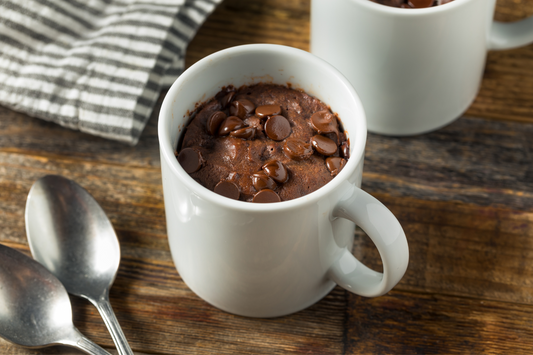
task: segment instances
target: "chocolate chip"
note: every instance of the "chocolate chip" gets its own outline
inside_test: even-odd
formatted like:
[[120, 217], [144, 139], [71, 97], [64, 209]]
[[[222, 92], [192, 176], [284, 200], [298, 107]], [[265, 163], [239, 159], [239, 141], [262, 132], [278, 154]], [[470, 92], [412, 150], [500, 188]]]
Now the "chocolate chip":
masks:
[[343, 169], [346, 164], [347, 163], [345, 159], [338, 157], [330, 157], [326, 158], [326, 165], [332, 176], [336, 176]]
[[303, 160], [307, 158], [313, 154], [313, 150], [311, 144], [300, 139], [294, 138], [289, 138], [285, 141], [283, 149], [286, 155], [290, 158], [294, 160], [299, 160], [297, 161]]
[[276, 141], [280, 141], [288, 137], [291, 133], [291, 129], [289, 121], [284, 117], [280, 115], [275, 115], [277, 116], [272, 116], [268, 118], [265, 124], [265, 132], [268, 137]]
[[224, 136], [229, 134], [232, 131], [246, 127], [244, 123], [239, 117], [235, 116], [229, 116], [221, 124], [218, 132], [220, 136]]
[[264, 189], [269, 189], [273, 190], [276, 186], [276, 184], [273, 179], [268, 176], [264, 171], [260, 171], [253, 174], [252, 175], [252, 183], [254, 187], [257, 191], [260, 191]]
[[230, 136], [237, 137], [235, 138], [249, 139], [253, 139], [255, 135], [256, 131], [256, 127], [245, 127], [230, 132]]
[[220, 100], [221, 105], [223, 108], [227, 108], [228, 105], [232, 102], [235, 97], [236, 93], [234, 91], [230, 91], [232, 92], [229, 92], [223, 97]]
[[227, 117], [225, 113], [221, 111], [216, 111], [208, 118], [207, 123], [207, 130], [210, 135], [215, 136], [217, 133], [221, 124]]
[[349, 159], [350, 155], [349, 146], [348, 142], [344, 141], [341, 145], [340, 148], [341, 156], [345, 158], [345, 159]]
[[265, 164], [262, 166], [262, 170], [277, 183], [285, 183], [288, 179], [288, 172], [286, 168], [282, 163], [277, 160], [275, 160]]
[[274, 105], [266, 105], [258, 106], [255, 110], [256, 117], [257, 116], [261, 118], [269, 116], [279, 115], [281, 112], [281, 107], [278, 105], [272, 104]]
[[321, 134], [326, 133], [334, 133], [338, 135], [338, 123], [336, 117], [330, 112], [326, 110], [322, 110], [324, 111], [319, 111], [315, 113], [311, 116], [310, 121], [312, 126], [317, 132]]
[[178, 161], [184, 170], [189, 174], [193, 173], [197, 171], [202, 167], [204, 160], [199, 152], [192, 148], [185, 148], [180, 151], [178, 157]]
[[214, 192], [220, 195], [233, 199], [238, 200], [240, 195], [239, 187], [234, 183], [232, 182], [223, 180], [218, 183], [214, 188]]
[[381, 4], [394, 7], [398, 7], [402, 6], [405, 2], [404, 0], [377, 0], [376, 2], [380, 3]]
[[272, 190], [268, 189], [263, 189], [254, 195], [252, 202], [257, 203], [270, 203], [279, 202], [282, 200], [281, 199], [277, 193]]
[[422, 8], [431, 7], [433, 4], [433, 0], [409, 0], [408, 3], [409, 7], [412, 8]]
[[244, 120], [244, 123], [248, 126], [256, 128], [256, 133], [261, 132], [262, 132], [263, 128], [263, 126], [261, 122], [261, 119], [255, 116], [251, 116]]
[[323, 155], [328, 156], [335, 154], [337, 151], [337, 147], [336, 143], [332, 140], [326, 137], [320, 135], [316, 135], [311, 138], [311, 143], [315, 150], [319, 153]]
[[242, 119], [246, 118], [246, 116], [254, 111], [255, 107], [255, 105], [250, 101], [246, 99], [238, 99], [240, 100], [236, 100], [231, 103], [229, 111], [231, 116], [232, 115], [237, 116]]

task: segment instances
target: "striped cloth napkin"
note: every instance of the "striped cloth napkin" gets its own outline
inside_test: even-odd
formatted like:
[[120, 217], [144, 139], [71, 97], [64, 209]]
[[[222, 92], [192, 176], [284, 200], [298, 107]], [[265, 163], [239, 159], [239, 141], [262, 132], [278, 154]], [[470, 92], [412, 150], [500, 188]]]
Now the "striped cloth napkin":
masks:
[[222, 0], [0, 0], [0, 105], [74, 129], [133, 145], [137, 143], [162, 89], [169, 86], [184, 69], [185, 48], [205, 19]]

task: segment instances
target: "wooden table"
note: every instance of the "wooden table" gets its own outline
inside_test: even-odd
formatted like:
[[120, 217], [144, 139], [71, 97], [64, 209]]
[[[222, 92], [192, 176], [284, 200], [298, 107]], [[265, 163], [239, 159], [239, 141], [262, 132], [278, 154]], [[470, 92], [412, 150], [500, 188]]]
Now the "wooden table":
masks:
[[[224, 313], [202, 301], [183, 283], [172, 262], [166, 236], [157, 134], [157, 108], [136, 147], [132, 147], [77, 132], [0, 107], [0, 242], [29, 254], [24, 223], [25, 198], [34, 181], [45, 174], [59, 174], [72, 178], [91, 192], [111, 218], [121, 243], [122, 259], [118, 275], [110, 295], [117, 316], [134, 351], [143, 354], [437, 354], [533, 354], [533, 45], [520, 49], [490, 53], [479, 96], [463, 117], [436, 132], [411, 138], [393, 138], [370, 134], [367, 143], [363, 188], [385, 203], [399, 218], [407, 234], [411, 256], [408, 271], [400, 283], [385, 296], [369, 299], [350, 294], [338, 287], [319, 303], [299, 313], [275, 319], [249, 319]], [[217, 50], [244, 43], [270, 42], [308, 49], [309, 25], [309, 0], [226, 0], [204, 24], [188, 50], [187, 65]], [[115, 348], [97, 311], [86, 301], [72, 296], [75, 325], [90, 338], [113, 352]], [[496, 17], [501, 20], [515, 20], [533, 14], [533, 3], [528, 0], [499, 0]], [[364, 234], [358, 229], [353, 252], [367, 264], [379, 269], [377, 252]], [[0, 354], [80, 354], [75, 349], [57, 347], [29, 351], [0, 339]]]

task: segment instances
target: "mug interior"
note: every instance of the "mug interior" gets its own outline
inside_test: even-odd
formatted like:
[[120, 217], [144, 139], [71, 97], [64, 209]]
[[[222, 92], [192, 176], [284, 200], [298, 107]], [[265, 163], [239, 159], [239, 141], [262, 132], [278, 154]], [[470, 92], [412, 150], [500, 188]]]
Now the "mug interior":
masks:
[[[220, 51], [202, 59], [186, 70], [171, 87], [164, 99], [160, 113], [158, 130], [161, 154], [173, 173], [185, 184], [203, 198], [230, 208], [267, 210], [294, 207], [306, 200], [319, 198], [333, 189], [352, 173], [363, 158], [367, 132], [365, 115], [360, 100], [352, 86], [343, 75], [326, 62], [307, 52], [286, 46], [265, 44], [255, 44], [235, 47]], [[258, 83], [270, 83], [284, 85], [303, 91], [325, 103], [341, 120], [350, 143], [350, 158], [344, 169], [329, 183], [310, 194], [296, 199], [270, 204], [256, 204], [233, 200], [219, 195], [205, 188], [192, 179], [180, 166], [174, 154], [180, 137], [189, 121], [189, 115], [201, 104], [209, 100], [224, 87], [231, 85], [237, 88], [244, 85], [252, 85]]]

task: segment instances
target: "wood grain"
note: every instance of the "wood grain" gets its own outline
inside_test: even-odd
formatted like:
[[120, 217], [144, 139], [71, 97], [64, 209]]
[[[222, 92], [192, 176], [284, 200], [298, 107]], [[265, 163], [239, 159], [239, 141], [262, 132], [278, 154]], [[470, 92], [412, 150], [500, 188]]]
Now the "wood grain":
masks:
[[[410, 247], [410, 266], [404, 278], [394, 290], [383, 297], [372, 299], [351, 295], [339, 288], [310, 308], [293, 315], [272, 319], [250, 319], [221, 312], [198, 298], [182, 281], [173, 264], [166, 237], [157, 134], [157, 106], [137, 146], [133, 147], [80, 133], [0, 107], [0, 242], [29, 254], [24, 225], [24, 208], [27, 194], [34, 181], [45, 174], [60, 174], [73, 179], [89, 190], [111, 218], [121, 244], [122, 258], [118, 274], [110, 295], [117, 316], [136, 354], [529, 354], [533, 353], [533, 142], [533, 47], [489, 53], [486, 70], [478, 97], [464, 116], [443, 129], [422, 136], [399, 138], [368, 134], [363, 188], [381, 200], [399, 219], [406, 232]], [[234, 45], [263, 42], [283, 44], [309, 50], [309, 0], [225, 0], [203, 25], [187, 51], [187, 66], [213, 52]], [[116, 354], [112, 341], [95, 308], [84, 300], [72, 296], [74, 324], [91, 339]], [[502, 21], [513, 21], [533, 14], [533, 2], [525, 0], [499, 0], [495, 17]], [[353, 251], [358, 258], [378, 271], [381, 267], [376, 249], [361, 230], [357, 230]], [[32, 350], [21, 348], [0, 339], [0, 354], [80, 354], [76, 350], [60, 347]]]
[[347, 328], [349, 341], [346, 350], [346, 354], [526, 354], [531, 354], [533, 334], [533, 307], [438, 294], [407, 293], [399, 291], [393, 291], [383, 297], [371, 299], [352, 297], [349, 305], [351, 309]]
[[451, 201], [473, 203], [486, 206], [498, 206], [527, 211], [533, 209], [533, 143], [533, 126], [512, 122], [490, 121], [474, 118], [462, 117], [446, 127], [431, 133], [415, 137], [386, 137], [369, 133], [365, 155], [364, 188], [372, 193], [386, 193], [396, 196], [407, 196], [437, 201]]

